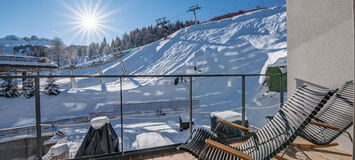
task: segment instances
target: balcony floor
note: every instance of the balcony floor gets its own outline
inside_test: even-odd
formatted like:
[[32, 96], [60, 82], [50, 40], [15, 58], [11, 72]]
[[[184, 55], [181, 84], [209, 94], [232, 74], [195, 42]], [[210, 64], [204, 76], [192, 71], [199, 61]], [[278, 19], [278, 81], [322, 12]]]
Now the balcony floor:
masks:
[[[300, 151], [303, 151], [310, 159], [315, 160], [351, 160], [352, 158], [352, 154], [348, 153], [338, 150], [334, 147], [323, 148], [313, 149], [299, 149], [298, 151], [293, 147], [291, 147], [283, 157], [290, 160], [295, 159], [302, 159], [306, 160], [308, 158]], [[186, 152], [175, 150], [170, 150], [172, 151], [163, 152], [159, 152], [125, 158], [125, 159], [132, 160], [141, 160], [143, 159], [154, 160], [198, 160], [190, 154]], [[311, 144], [311, 143], [299, 137], [298, 137], [295, 142], [300, 143], [307, 143]], [[235, 143], [230, 144], [232, 145], [237, 145], [241, 143], [239, 142]], [[282, 156], [282, 152], [277, 155]]]

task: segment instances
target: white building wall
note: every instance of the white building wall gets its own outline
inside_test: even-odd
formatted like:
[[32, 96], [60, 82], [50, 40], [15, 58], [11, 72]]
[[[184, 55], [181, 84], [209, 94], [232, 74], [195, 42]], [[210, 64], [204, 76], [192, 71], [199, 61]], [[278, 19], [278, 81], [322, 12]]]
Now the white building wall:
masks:
[[[353, 0], [287, 0], [287, 35], [288, 57], [288, 96], [292, 93], [300, 82], [304, 81], [327, 87], [332, 87], [337, 86], [346, 81], [354, 79], [354, 21]], [[337, 140], [341, 143], [340, 148], [347, 151], [352, 152], [352, 144], [348, 138], [342, 137]], [[353, 133], [351, 128], [350, 132]]]

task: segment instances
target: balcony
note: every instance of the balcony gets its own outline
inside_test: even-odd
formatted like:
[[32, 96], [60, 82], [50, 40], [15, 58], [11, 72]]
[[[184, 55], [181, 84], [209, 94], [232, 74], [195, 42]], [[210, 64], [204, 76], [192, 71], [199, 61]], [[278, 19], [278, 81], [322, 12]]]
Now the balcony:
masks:
[[[35, 103], [29, 106], [36, 109], [36, 125], [21, 126], [14, 128], [6, 128], [0, 129], [2, 138], [6, 138], [19, 135], [19, 134], [36, 135], [37, 139], [43, 138], [43, 133], [52, 133], [55, 131], [60, 131], [70, 135], [69, 139], [74, 141], [82, 139], [88, 130], [84, 129], [89, 127], [88, 121], [94, 117], [105, 115], [109, 117], [114, 128], [120, 140], [119, 149], [123, 152], [85, 157], [83, 158], [108, 159], [117, 159], [117, 158], [130, 159], [195, 159], [193, 156], [186, 152], [176, 150], [177, 146], [186, 140], [191, 133], [193, 128], [204, 126], [209, 123], [211, 113], [215, 111], [223, 111], [227, 109], [223, 108], [219, 110], [213, 107], [209, 111], [203, 102], [198, 101], [202, 94], [198, 92], [198, 88], [193, 84], [201, 79], [235, 78], [239, 89], [240, 94], [232, 96], [239, 102], [240, 107], [230, 108], [226, 110], [237, 110], [241, 111], [242, 117], [242, 125], [246, 125], [246, 115], [258, 109], [248, 105], [252, 97], [247, 92], [247, 86], [259, 85], [259, 78], [264, 76], [279, 76], [282, 83], [283, 75], [249, 74], [217, 74], [213, 75], [99, 75], [53, 76], [31, 76], [25, 77], [21, 76], [3, 77], [4, 78], [22, 79], [31, 78], [35, 79]], [[57, 80], [73, 78], [80, 79], [107, 78], [107, 87], [116, 81], [119, 86], [118, 89], [108, 96], [115, 96], [116, 102], [105, 103], [114, 108], [110, 110], [80, 110], [83, 107], [69, 105], [68, 98], [63, 98], [62, 103], [68, 105], [67, 110], [79, 111], [83, 114], [59, 119], [56, 117], [49, 119], [49, 114], [44, 112], [45, 121], [41, 121], [41, 114], [40, 110], [42, 105], [54, 105], [43, 100], [39, 97], [45, 96], [41, 93], [41, 84], [45, 78], [56, 78]], [[176, 90], [184, 92], [186, 97], [173, 101], [164, 101], [165, 108], [161, 108], [162, 112], [156, 112], [154, 107], [163, 103], [140, 103], [126, 100], [126, 94], [133, 93], [123, 85], [131, 78], [135, 78], [139, 80], [148, 80], [151, 78], [167, 79], [172, 85], [176, 79], [184, 83]], [[299, 149], [292, 147], [283, 155], [284, 151], [278, 154], [288, 159], [322, 159], [325, 157], [332, 157], [332, 159], [351, 159], [351, 154], [340, 150], [334, 147], [321, 148]], [[149, 132], [162, 133], [163, 139], [169, 136], [171, 143], [166, 143], [162, 141], [158, 141], [156, 146], [149, 145], [142, 147], [142, 143], [138, 141], [140, 134]], [[259, 107], [263, 110], [273, 109], [268, 114], [272, 114], [277, 109], [284, 104], [284, 94], [269, 93], [278, 103], [268, 106]], [[181, 114], [187, 117], [188, 130], [182, 132], [178, 132], [178, 126], [174, 127], [177, 123], [171, 121], [177, 119]], [[234, 147], [243, 142], [244, 139], [236, 138], [232, 138], [227, 142]], [[84, 95], [80, 89], [70, 89], [65, 92], [72, 96], [76, 94]], [[143, 108], [139, 105], [151, 106], [154, 111], [146, 112], [136, 112]], [[104, 103], [106, 99], [100, 99], [101, 106], [96, 104], [95, 108], [106, 107]], [[298, 137], [294, 143], [310, 143], [299, 137]], [[43, 150], [43, 143], [36, 143], [36, 150]], [[135, 143], [126, 145], [133, 140], [128, 139], [133, 136], [137, 139]], [[220, 92], [221, 98], [230, 94]], [[74, 158], [75, 153], [70, 153], [68, 158]], [[91, 95], [98, 94], [102, 91], [88, 93]], [[249, 120], [253, 124], [253, 117], [249, 116]], [[225, 103], [216, 103], [215, 106], [220, 106]], [[262, 119], [268, 115], [263, 112]], [[156, 98], [162, 95], [156, 92]], [[60, 115], [62, 111], [58, 110], [56, 114]], [[217, 92], [207, 92], [212, 95]], [[281, 82], [281, 91], [284, 87]], [[155, 88], [159, 91], [159, 85]], [[61, 95], [55, 98], [61, 99]], [[170, 94], [166, 96], [171, 96], [175, 94]], [[137, 109], [130, 110], [132, 107]], [[84, 99], [88, 97], [81, 97]], [[97, 100], [91, 99], [96, 102]]]

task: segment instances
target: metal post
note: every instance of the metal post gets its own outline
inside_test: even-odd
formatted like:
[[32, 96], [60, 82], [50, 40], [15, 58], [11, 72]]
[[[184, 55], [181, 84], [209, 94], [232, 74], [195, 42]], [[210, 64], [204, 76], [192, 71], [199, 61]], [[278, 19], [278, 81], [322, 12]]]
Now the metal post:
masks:
[[202, 8], [197, 5], [193, 5], [195, 6], [191, 6], [187, 12], [193, 12], [194, 14], [195, 23], [194, 24], [198, 23], [197, 22], [196, 16], [196, 12], [195, 11], [200, 9]]
[[[245, 76], [242, 76], [242, 126], [246, 126], [245, 119]], [[244, 131], [242, 133], [244, 136]]]
[[284, 102], [283, 103], [284, 99], [284, 83], [283, 74], [281, 74], [280, 79], [280, 109], [282, 107]]
[[122, 89], [122, 77], [120, 77], [120, 111], [121, 127], [121, 151], [122, 155], [124, 155], [123, 146], [123, 103], [122, 96], [123, 98], [122, 92], [123, 94]]
[[[71, 84], [71, 88], [77, 88], [77, 83], [76, 85], [75, 78], [73, 77], [70, 78]], [[70, 75], [73, 76], [74, 76], [74, 69], [70, 69], [69, 72]]]
[[37, 156], [38, 160], [41, 160], [42, 158], [42, 147], [41, 130], [41, 120], [40, 103], [40, 82], [38, 77], [36, 77], [35, 80], [35, 103], [36, 121], [36, 126], [37, 144]]
[[192, 135], [192, 76], [189, 76], [189, 82], [190, 82], [189, 86], [190, 86], [189, 90], [190, 108], [189, 117], [189, 121], [190, 135]]
[[[14, 78], [14, 84], [16, 87], [17, 89], [17, 83], [18, 85], [17, 81], [17, 78]], [[14, 72], [15, 76], [17, 76], [17, 72], [15, 68]]]
[[[101, 64], [96, 67], [98, 67], [98, 71], [99, 75], [103, 75], [103, 73], [102, 69]], [[101, 79], [101, 84], [104, 85], [105, 85], [106, 82], [103, 76], [102, 78], [101, 76], [100, 81]]]
[[26, 72], [22, 72], [22, 77], [23, 75], [22, 82], [22, 86], [24, 86], [24, 82], [26, 79]]
[[123, 74], [127, 73], [126, 72], [125, 67], [121, 58], [119, 60], [122, 71]]

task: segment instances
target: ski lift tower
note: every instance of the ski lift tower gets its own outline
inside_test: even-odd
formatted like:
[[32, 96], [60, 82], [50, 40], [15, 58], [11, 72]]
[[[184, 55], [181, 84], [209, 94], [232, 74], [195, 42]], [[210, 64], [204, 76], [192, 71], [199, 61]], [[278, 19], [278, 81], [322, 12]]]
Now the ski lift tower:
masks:
[[164, 17], [156, 19], [157, 26], [161, 26], [163, 28], [164, 34], [164, 39], [168, 38], [167, 37], [167, 28], [166, 24], [169, 23], [169, 20], [166, 20], [166, 17]]
[[195, 11], [200, 9], [202, 8], [198, 5], [193, 5], [195, 6], [191, 6], [187, 12], [193, 12], [194, 14], [195, 23], [194, 24], [198, 23], [197, 22], [196, 16], [196, 12]]
[[156, 21], [157, 25], [163, 27], [163, 28], [166, 27], [166, 24], [169, 23], [169, 20], [166, 20], [166, 17], [164, 17], [156, 19]]

